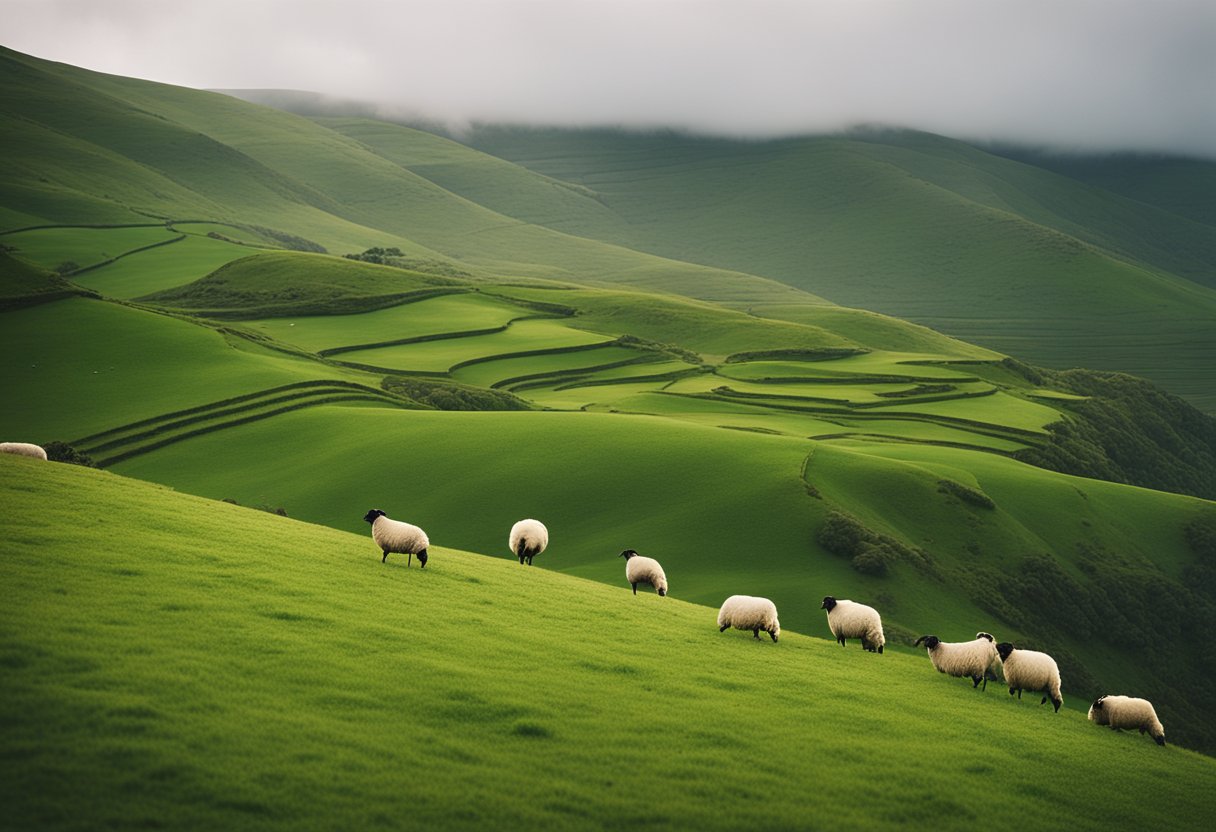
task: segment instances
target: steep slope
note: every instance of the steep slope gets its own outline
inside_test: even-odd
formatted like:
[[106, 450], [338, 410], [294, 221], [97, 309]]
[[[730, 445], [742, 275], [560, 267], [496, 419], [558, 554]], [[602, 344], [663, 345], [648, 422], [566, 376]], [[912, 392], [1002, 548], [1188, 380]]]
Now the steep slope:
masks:
[[0, 52], [0, 111], [6, 116], [10, 154], [0, 177], [0, 203], [21, 207], [6, 219], [8, 230], [30, 224], [146, 221], [147, 217], [257, 223], [343, 253], [380, 245], [398, 246], [419, 257], [456, 260], [498, 274], [619, 282], [713, 299], [763, 298], [785, 303], [822, 302], [783, 284], [732, 271], [695, 266], [563, 234], [495, 212], [449, 192], [346, 137], [303, 118], [216, 94], [91, 72], [6, 51]]
[[[945, 332], [1040, 364], [1118, 370], [1145, 375], [1210, 410], [1216, 385], [1216, 293], [1211, 289], [1216, 233], [1210, 226], [949, 140], [920, 134], [895, 134], [891, 137], [828, 137], [751, 143], [667, 134], [482, 128], [472, 133], [472, 145], [552, 177], [590, 189], [625, 222], [597, 223], [594, 216], [577, 215], [587, 226], [572, 231], [672, 257], [764, 274], [850, 306], [858, 306], [923, 323]], [[494, 205], [492, 193], [439, 170], [435, 180]]]
[[[426, 571], [380, 562], [370, 540], [75, 467], [2, 457], [0, 463], [4, 515], [0, 569], [9, 602], [0, 607], [0, 718], [5, 723], [0, 789], [9, 822], [21, 828], [72, 829], [88, 826], [295, 829], [302, 825], [401, 828], [597, 828], [654, 823], [670, 828], [800, 827], [825, 817], [869, 828], [971, 828], [988, 813], [993, 793], [1025, 823], [1082, 829], [1195, 828], [1215, 811], [1212, 759], [1096, 728], [1067, 707], [1058, 715], [995, 690], [981, 693], [934, 673], [923, 656], [867, 654], [786, 630], [776, 645], [714, 628], [714, 610], [519, 566], [512, 561], [436, 547]], [[89, 548], [80, 547], [80, 528], [91, 529]], [[60, 522], [44, 522], [51, 504]]]

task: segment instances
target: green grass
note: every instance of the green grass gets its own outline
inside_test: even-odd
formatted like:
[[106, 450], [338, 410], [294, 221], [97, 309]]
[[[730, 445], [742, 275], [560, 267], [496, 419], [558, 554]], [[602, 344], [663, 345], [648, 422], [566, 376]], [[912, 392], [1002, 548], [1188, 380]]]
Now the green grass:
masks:
[[130, 251], [154, 244], [167, 242], [179, 236], [160, 224], [147, 227], [97, 228], [59, 227], [3, 235], [0, 240], [12, 249], [11, 254], [49, 270], [68, 262], [75, 263], [77, 268], [89, 266], [118, 257]]
[[[270, 352], [254, 352], [208, 328], [120, 305], [87, 299], [70, 299], [5, 313], [0, 331], [2, 352], [13, 359], [0, 364], [0, 384], [10, 391], [24, 391], [11, 397], [4, 421], [6, 431], [34, 438], [29, 441], [66, 440], [158, 414], [287, 383], [320, 378], [354, 378], [355, 373]], [[48, 332], [70, 333], [70, 337], [45, 337]]]
[[340, 316], [283, 317], [245, 322], [247, 327], [263, 332], [278, 341], [295, 345], [314, 352], [324, 349], [454, 332], [460, 332], [504, 326], [513, 319], [536, 313], [519, 306], [479, 294], [461, 294], [437, 297], [358, 315]]
[[555, 350], [592, 345], [609, 341], [609, 337], [572, 328], [559, 320], [518, 320], [503, 332], [449, 340], [432, 341], [341, 353], [341, 361], [399, 370], [433, 372], [445, 372], [456, 364], [499, 355], [541, 350]]
[[135, 253], [103, 266], [72, 277], [73, 282], [112, 298], [127, 299], [139, 297], [180, 286], [203, 277], [227, 263], [251, 255], [251, 248], [205, 237], [189, 235], [180, 241]]
[[[628, 828], [643, 824], [699, 829], [794, 828], [825, 818], [859, 828], [971, 828], [989, 814], [995, 794], [1024, 824], [1082, 829], [1197, 828], [1216, 810], [1213, 760], [1172, 746], [1160, 749], [1140, 736], [1099, 730], [1067, 707], [1060, 714], [934, 674], [922, 654], [873, 656], [784, 628], [780, 644], [755, 643], [747, 633], [715, 631], [713, 609], [577, 579], [438, 546], [426, 571], [381, 563], [369, 539], [85, 470], [4, 458], [3, 582], [8, 600], [0, 609], [4, 672], [0, 710], [6, 728], [0, 787], [9, 821], [20, 828], [127, 827], [267, 828]], [[39, 516], [65, 492], [74, 496], [51, 525]], [[92, 528], [88, 549], [80, 547], [80, 527]]]

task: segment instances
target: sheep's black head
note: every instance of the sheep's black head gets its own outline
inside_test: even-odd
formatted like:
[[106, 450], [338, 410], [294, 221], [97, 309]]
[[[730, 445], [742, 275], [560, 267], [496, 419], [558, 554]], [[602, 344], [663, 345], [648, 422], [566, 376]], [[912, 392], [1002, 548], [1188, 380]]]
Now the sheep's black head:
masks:
[[940, 639], [934, 635], [926, 635], [917, 639], [913, 646], [918, 646], [923, 643], [930, 651], [940, 644]]
[[989, 633], [985, 632], [980, 632], [976, 634], [976, 639], [985, 639], [990, 642], [994, 642], [995, 640], [993, 635]]
[[997, 651], [1002, 661], [1006, 661], [1015, 648], [1011, 643], [1005, 642], [997, 644]]
[[1105, 696], [1100, 697], [1092, 703], [1092, 710], [1099, 710], [1103, 709]]
[[837, 604], [836, 599], [832, 596], [825, 596], [822, 603], [821, 608], [830, 612]]
[[369, 523], [373, 523], [377, 517], [386, 516], [386, 514], [383, 510], [377, 509], [370, 509], [363, 519]]
[[427, 550], [423, 549], [423, 550], [416, 554], [422, 567], [425, 568], [425, 566], [428, 561], [428, 557]]
[[627, 549], [620, 553], [619, 557], [623, 557], [627, 560], [638, 555], [636, 551], [631, 549]]

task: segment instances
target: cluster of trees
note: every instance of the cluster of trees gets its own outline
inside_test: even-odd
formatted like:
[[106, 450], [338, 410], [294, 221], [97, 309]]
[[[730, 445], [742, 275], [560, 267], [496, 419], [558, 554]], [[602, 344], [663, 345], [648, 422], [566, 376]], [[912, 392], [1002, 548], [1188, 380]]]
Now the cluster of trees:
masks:
[[816, 535], [816, 542], [826, 550], [839, 556], [849, 558], [853, 568], [862, 574], [878, 577], [886, 576], [889, 565], [902, 560], [923, 569], [931, 569], [932, 565], [928, 554], [919, 548], [908, 546], [895, 538], [867, 528], [857, 518], [836, 510], [830, 512]]
[[439, 410], [452, 411], [513, 411], [530, 409], [528, 403], [511, 393], [433, 380], [393, 376], [385, 378], [381, 385], [385, 390]]
[[1073, 417], [1049, 426], [1051, 440], [1044, 445], [1017, 452], [1017, 459], [1055, 471], [1216, 500], [1216, 420], [1146, 380], [1123, 374], [1081, 370], [1054, 371], [1030, 368], [1009, 362], [1034, 383], [1089, 397], [1085, 400], [1058, 403]]

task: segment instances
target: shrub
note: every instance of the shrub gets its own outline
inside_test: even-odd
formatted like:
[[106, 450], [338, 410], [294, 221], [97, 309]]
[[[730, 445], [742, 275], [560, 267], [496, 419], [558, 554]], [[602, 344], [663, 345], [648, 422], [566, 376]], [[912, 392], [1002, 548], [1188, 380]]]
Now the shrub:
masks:
[[95, 467], [93, 459], [88, 455], [79, 451], [67, 443], [56, 440], [44, 444], [43, 447], [47, 454], [48, 460], [90, 467]]
[[974, 489], [952, 480], [944, 479], [938, 481], [938, 492], [950, 494], [969, 504], [988, 509], [995, 509], [996, 505], [992, 499], [980, 490]]

